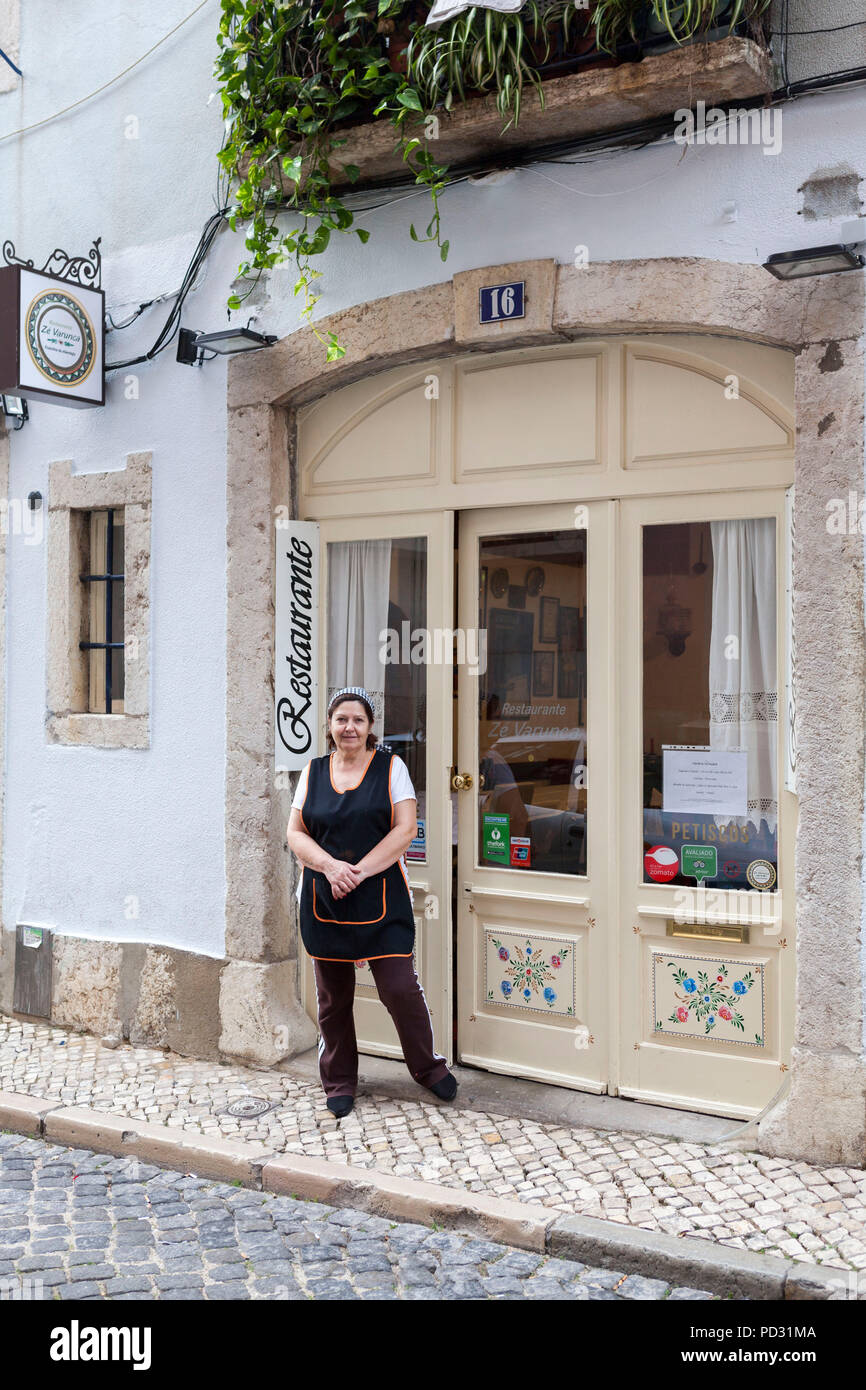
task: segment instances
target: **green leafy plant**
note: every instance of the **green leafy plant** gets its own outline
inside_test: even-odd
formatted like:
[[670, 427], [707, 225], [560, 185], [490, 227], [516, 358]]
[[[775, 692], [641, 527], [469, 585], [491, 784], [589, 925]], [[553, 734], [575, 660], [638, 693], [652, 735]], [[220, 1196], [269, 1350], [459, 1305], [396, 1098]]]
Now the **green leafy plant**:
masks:
[[[435, 240], [444, 260], [448, 247], [440, 239], [439, 196], [447, 171], [434, 160], [422, 138], [408, 129], [409, 117], [423, 114], [422, 102], [412, 82], [390, 64], [385, 38], [410, 9], [405, 0], [322, 0], [314, 9], [304, 3], [254, 0], [223, 0], [216, 74], [220, 78], [227, 137], [218, 159], [235, 182], [230, 224], [247, 223], [246, 247], [251, 256], [239, 267], [239, 276], [248, 282], [245, 292], [232, 295], [228, 307], [238, 309], [263, 271], [293, 260], [297, 271], [295, 293], [304, 295], [303, 317], [309, 320], [319, 297], [312, 288], [320, 273], [310, 262], [326, 250], [333, 232], [354, 233], [364, 243], [369, 236], [334, 187], [356, 181], [360, 171], [351, 164], [340, 165], [341, 128], [373, 118], [384, 117], [394, 124], [397, 147], [419, 184], [426, 185], [433, 199], [433, 216], [423, 238], [411, 227], [414, 240]], [[344, 354], [333, 333], [323, 338], [329, 361]], [[296, 213], [297, 225], [284, 232], [276, 221], [281, 212]]]
[[550, 59], [554, 34], [559, 32], [566, 44], [580, 21], [585, 23], [589, 10], [577, 0], [529, 0], [518, 13], [506, 13], [474, 7], [456, 17], [452, 22], [436, 28], [416, 27], [408, 47], [408, 68], [429, 110], [441, 104], [449, 111], [455, 100], [464, 101], [469, 93], [494, 92], [499, 115], [508, 117], [504, 130], [519, 121], [520, 105], [524, 86], [531, 83], [544, 105], [543, 85], [537, 68]]
[[693, 39], [701, 33], [726, 22], [729, 33], [741, 22], [756, 23], [769, 7], [771, 0], [595, 0], [592, 12], [592, 21], [599, 50], [613, 53], [626, 42], [636, 43], [641, 40], [643, 23], [648, 13], [655, 18], [673, 40], [679, 43]]

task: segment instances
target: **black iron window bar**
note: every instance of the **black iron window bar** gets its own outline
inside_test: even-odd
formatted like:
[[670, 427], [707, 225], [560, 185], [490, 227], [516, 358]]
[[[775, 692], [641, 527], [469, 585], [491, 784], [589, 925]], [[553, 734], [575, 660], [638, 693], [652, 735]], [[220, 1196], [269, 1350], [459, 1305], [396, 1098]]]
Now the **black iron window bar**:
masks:
[[[80, 574], [79, 578], [85, 583], [98, 582], [105, 582], [105, 630], [107, 638], [111, 636], [113, 619], [113, 589], [111, 580], [124, 580], [124, 574], [113, 573], [114, 563], [114, 508], [108, 508], [107, 514], [106, 561], [106, 574]], [[124, 648], [125, 643], [107, 640], [102, 642], [80, 641], [78, 646], [82, 649], [105, 649], [105, 713], [112, 713], [112, 667], [111, 650]]]

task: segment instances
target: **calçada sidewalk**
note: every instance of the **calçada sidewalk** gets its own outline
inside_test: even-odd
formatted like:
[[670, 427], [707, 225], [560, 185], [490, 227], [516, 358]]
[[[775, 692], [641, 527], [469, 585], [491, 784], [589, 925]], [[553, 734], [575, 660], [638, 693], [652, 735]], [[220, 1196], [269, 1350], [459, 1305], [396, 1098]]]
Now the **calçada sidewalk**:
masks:
[[[752, 1297], [827, 1297], [831, 1287], [842, 1297], [866, 1297], [866, 1235], [866, 1171], [763, 1156], [712, 1136], [736, 1130], [735, 1124], [632, 1104], [588, 1098], [593, 1116], [635, 1116], [626, 1129], [596, 1118], [592, 1127], [527, 1117], [528, 1106], [468, 1107], [465, 1096], [484, 1091], [486, 1075], [456, 1069], [463, 1082], [454, 1104], [440, 1104], [411, 1082], [401, 1064], [362, 1058], [362, 1082], [353, 1114], [340, 1122], [328, 1113], [311, 1054], [269, 1071], [190, 1059], [157, 1049], [104, 1044], [93, 1036], [0, 1016], [0, 1127], [42, 1135], [48, 1140], [137, 1155], [148, 1161], [342, 1204], [358, 1204], [403, 1219], [473, 1225], [517, 1245], [675, 1276], [709, 1289], [707, 1262], [726, 1270], [724, 1287]], [[557, 1096], [573, 1111], [578, 1095], [532, 1086], [555, 1112]], [[227, 1108], [238, 1101], [250, 1113], [268, 1105], [263, 1114], [234, 1114]]]

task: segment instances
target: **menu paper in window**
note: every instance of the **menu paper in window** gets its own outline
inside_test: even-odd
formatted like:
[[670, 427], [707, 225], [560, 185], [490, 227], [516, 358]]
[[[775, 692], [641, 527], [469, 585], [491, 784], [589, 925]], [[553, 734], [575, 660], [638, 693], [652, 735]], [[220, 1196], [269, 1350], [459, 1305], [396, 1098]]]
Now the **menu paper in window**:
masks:
[[663, 745], [663, 811], [686, 814], [706, 814], [718, 816], [743, 817], [747, 814], [748, 755], [746, 750], [721, 750], [703, 746]]

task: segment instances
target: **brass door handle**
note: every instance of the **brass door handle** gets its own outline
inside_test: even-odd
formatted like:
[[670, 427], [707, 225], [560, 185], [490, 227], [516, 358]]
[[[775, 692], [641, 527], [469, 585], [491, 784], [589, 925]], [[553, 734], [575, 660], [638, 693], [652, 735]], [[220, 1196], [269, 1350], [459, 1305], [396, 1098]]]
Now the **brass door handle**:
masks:
[[470, 790], [473, 784], [473, 779], [471, 774], [457, 772], [452, 775], [451, 782], [452, 789], [457, 790]]

